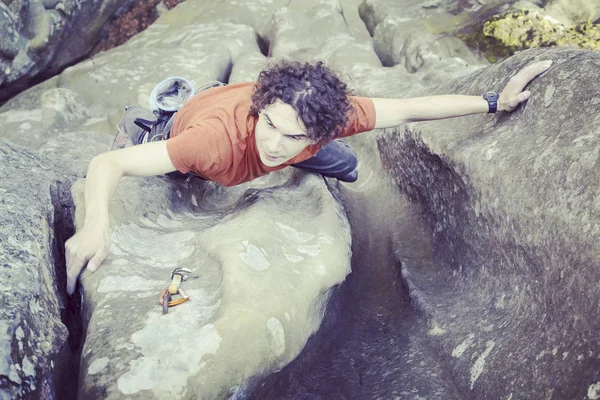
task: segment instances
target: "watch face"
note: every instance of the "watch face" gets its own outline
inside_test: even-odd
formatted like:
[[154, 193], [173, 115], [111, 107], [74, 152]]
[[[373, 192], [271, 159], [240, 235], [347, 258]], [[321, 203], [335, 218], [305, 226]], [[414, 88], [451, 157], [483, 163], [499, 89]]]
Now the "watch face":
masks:
[[499, 97], [499, 95], [498, 93], [493, 91], [488, 91], [490, 92], [486, 92], [483, 97], [487, 100], [490, 101], [497, 101]]

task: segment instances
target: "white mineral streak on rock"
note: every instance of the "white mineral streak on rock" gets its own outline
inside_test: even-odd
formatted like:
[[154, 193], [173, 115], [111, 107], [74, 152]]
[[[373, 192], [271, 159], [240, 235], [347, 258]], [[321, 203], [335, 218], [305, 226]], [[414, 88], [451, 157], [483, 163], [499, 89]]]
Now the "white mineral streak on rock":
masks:
[[188, 242], [194, 237], [194, 233], [190, 231], [171, 232], [167, 233], [160, 231], [145, 228], [131, 223], [116, 226], [111, 234], [111, 256], [125, 257], [129, 255], [137, 255], [136, 262], [157, 266], [161, 268], [175, 268], [184, 260], [192, 255], [194, 248], [193, 244]]
[[600, 381], [596, 383], [591, 385], [590, 385], [588, 389], [587, 396], [590, 400], [596, 400], [600, 399]]
[[271, 349], [275, 356], [280, 356], [284, 353], [285, 349], [285, 335], [283, 326], [278, 318], [272, 317], [268, 320], [266, 325], [271, 337], [270, 343]]
[[546, 89], [544, 95], [544, 104], [546, 108], [550, 107], [552, 103], [554, 94], [556, 90], [555, 86], [551, 85], [549, 85]]
[[95, 374], [105, 369], [109, 362], [109, 358], [107, 357], [102, 357], [98, 359], [97, 359], [92, 362], [88, 368], [88, 374]]
[[42, 122], [42, 108], [37, 109], [27, 110], [11, 110], [7, 112], [0, 114], [0, 121], [2, 121], [2, 124], [11, 123], [24, 122], [29, 121], [33, 121]]
[[111, 265], [116, 266], [124, 266], [129, 264], [129, 261], [126, 259], [122, 258], [120, 259], [116, 259], [111, 261]]
[[330, 236], [326, 234], [324, 234], [320, 236], [319, 237], [317, 241], [318, 241], [318, 243], [332, 244], [334, 243], [334, 239]]
[[315, 257], [319, 255], [321, 246], [318, 244], [314, 244], [316, 245], [298, 245], [296, 250], [300, 253], [306, 254], [310, 256]]
[[22, 382], [17, 371], [17, 368], [21, 369], [20, 368], [19, 364], [10, 364], [10, 371], [7, 375], [10, 381], [20, 385]]
[[92, 118], [89, 118], [84, 122], [82, 124], [83, 127], [85, 127], [97, 124], [98, 123], [107, 123], [108, 121], [109, 120], [105, 117], [96, 117]]
[[[9, 372], [9, 365], [11, 365], [11, 346], [2, 345], [0, 348], [0, 375], [8, 376]], [[11, 335], [9, 332], [10, 328], [8, 321], [4, 320], [0, 320], [0, 343], [11, 343], [12, 340]]]
[[18, 327], [15, 332], [15, 335], [16, 337], [19, 341], [23, 339], [24, 337], [24, 332], [21, 326], [18, 326]]
[[39, 299], [34, 298], [30, 300], [29, 304], [29, 308], [32, 313], [37, 313], [41, 311], [41, 307], [39, 303]]
[[287, 320], [287, 321], [291, 321], [291, 317], [289, 313], [287, 312], [284, 313], [284, 314]]
[[[442, 335], [446, 333], [446, 330], [443, 329], [436, 324], [434, 324], [434, 326], [426, 333], [429, 335], [434, 336], [438, 336]], [[452, 354], [454, 357], [454, 351], [457, 349], [454, 349]]]
[[288, 261], [295, 263], [299, 262], [304, 260], [305, 259], [301, 256], [284, 253], [284, 255]]
[[15, 332], [15, 336], [18, 342], [18, 346], [20, 351], [23, 351], [23, 344], [22, 340], [24, 337], [24, 332], [20, 325], [18, 327]]
[[315, 273], [321, 276], [325, 276], [327, 273], [327, 269], [324, 264], [317, 264], [315, 267]]
[[468, 346], [469, 348], [473, 342], [474, 338], [474, 334], [469, 334], [467, 338], [460, 344], [455, 348], [454, 348], [452, 352], [452, 356], [457, 358], [461, 357], [463, 353], [467, 350]]
[[475, 384], [483, 370], [485, 364], [485, 360], [495, 345], [495, 343], [493, 340], [488, 342], [485, 350], [477, 359], [473, 365], [470, 372], [471, 372], [470, 389], [472, 390]]
[[239, 253], [239, 258], [248, 266], [256, 270], [263, 270], [267, 269], [270, 265], [269, 261], [267, 260], [263, 250], [252, 244], [247, 241], [243, 241], [242, 243], [246, 248], [245, 252]]
[[29, 357], [24, 357], [22, 361], [22, 371], [25, 375], [35, 377], [36, 373], [35, 369], [35, 365], [27, 358]]
[[149, 312], [145, 327], [133, 333], [131, 337], [131, 342], [140, 353], [140, 357], [130, 362], [129, 367], [117, 380], [117, 387], [124, 395], [130, 395], [145, 390], [153, 390], [158, 393], [165, 393], [160, 397], [180, 399], [185, 397], [188, 379], [197, 375], [205, 365], [204, 356], [216, 353], [220, 346], [222, 339], [213, 324], [201, 324], [210, 319], [220, 303], [210, 304], [215, 299], [209, 296], [202, 290], [188, 290], [187, 293], [193, 300], [178, 307], [177, 312], [171, 312], [165, 315], [158, 310]]
[[170, 219], [168, 218], [164, 215], [159, 215], [157, 218], [156, 223], [163, 227], [168, 228], [178, 228], [183, 226], [182, 222], [175, 219]]
[[284, 237], [289, 240], [294, 242], [301, 243], [305, 243], [314, 238], [316, 235], [304, 232], [301, 232], [287, 225], [277, 222], [276, 224], [281, 230]]
[[152, 280], [145, 279], [141, 277], [132, 275], [128, 276], [111, 275], [104, 278], [100, 283], [97, 290], [98, 293], [121, 292], [146, 291], [158, 288], [164, 285], [164, 281]]

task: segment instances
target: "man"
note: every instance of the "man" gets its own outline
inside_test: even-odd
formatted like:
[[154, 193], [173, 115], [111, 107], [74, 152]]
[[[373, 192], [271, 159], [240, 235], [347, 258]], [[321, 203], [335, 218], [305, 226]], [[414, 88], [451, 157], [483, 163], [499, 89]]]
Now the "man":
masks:
[[366, 98], [349, 96], [346, 85], [321, 62], [314, 64], [284, 61], [261, 72], [257, 83], [243, 83], [209, 89], [191, 98], [175, 116], [169, 140], [148, 143], [102, 154], [92, 159], [88, 169], [85, 192], [86, 212], [84, 226], [66, 242], [67, 288], [69, 295], [74, 292], [77, 279], [84, 266], [94, 272], [107, 256], [109, 245], [109, 202], [122, 176], [145, 176], [165, 174], [173, 172], [192, 173], [226, 186], [236, 185], [291, 165], [350, 182], [357, 178], [355, 155], [350, 147], [335, 139], [378, 128], [393, 127], [407, 122], [440, 119], [479, 113], [502, 111], [510, 112], [530, 97], [530, 91], [522, 91], [530, 81], [550, 67], [551, 61], [532, 63], [512, 77], [501, 93], [489, 92], [483, 96], [446, 95], [407, 99]]

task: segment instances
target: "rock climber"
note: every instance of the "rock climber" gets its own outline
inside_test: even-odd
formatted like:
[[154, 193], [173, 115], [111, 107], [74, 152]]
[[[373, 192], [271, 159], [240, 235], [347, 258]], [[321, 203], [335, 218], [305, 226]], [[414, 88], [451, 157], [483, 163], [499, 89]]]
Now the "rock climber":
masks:
[[260, 73], [257, 81], [210, 88], [190, 97], [174, 116], [165, 140], [145, 140], [138, 145], [104, 153], [93, 158], [88, 167], [85, 188], [85, 217], [83, 226], [65, 244], [68, 294], [74, 293], [78, 276], [85, 266], [93, 272], [101, 265], [109, 250], [109, 203], [122, 177], [174, 174], [184, 177], [188, 174], [226, 186], [237, 185], [289, 166], [300, 168], [348, 182], [354, 182], [358, 176], [356, 155], [351, 147], [340, 138], [371, 130], [392, 127], [409, 122], [441, 119], [479, 113], [511, 112], [530, 97], [530, 91], [524, 91], [527, 84], [550, 67], [551, 61], [533, 62], [514, 75], [501, 92], [489, 91], [482, 96], [446, 95], [401, 99], [373, 98], [352, 96], [344, 82], [322, 62], [308, 63], [281, 61], [268, 67]]

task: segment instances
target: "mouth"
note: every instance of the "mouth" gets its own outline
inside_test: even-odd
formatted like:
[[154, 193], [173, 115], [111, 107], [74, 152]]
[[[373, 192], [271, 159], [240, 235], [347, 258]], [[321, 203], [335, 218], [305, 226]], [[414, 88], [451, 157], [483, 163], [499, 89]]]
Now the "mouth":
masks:
[[279, 159], [281, 157], [277, 156], [273, 156], [267, 153], [264, 153], [265, 158], [270, 161], [275, 161]]

